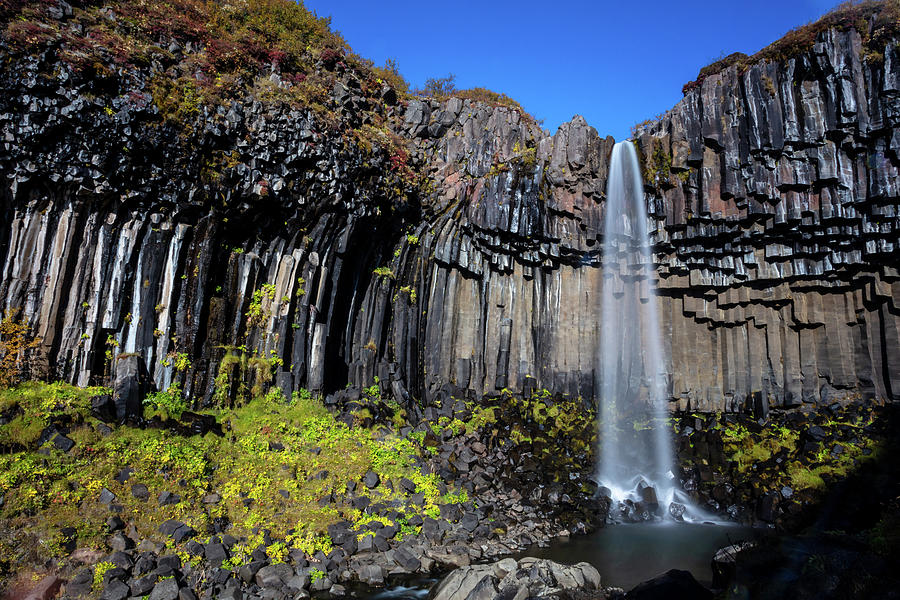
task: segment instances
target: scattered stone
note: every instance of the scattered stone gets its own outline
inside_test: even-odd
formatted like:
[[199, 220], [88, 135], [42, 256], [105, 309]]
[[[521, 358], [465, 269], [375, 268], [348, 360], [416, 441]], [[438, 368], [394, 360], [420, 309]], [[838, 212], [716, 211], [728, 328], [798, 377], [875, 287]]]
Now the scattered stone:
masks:
[[177, 530], [185, 525], [183, 522], [173, 519], [169, 519], [161, 524], [158, 528], [159, 532], [166, 536], [172, 536]]
[[122, 484], [126, 483], [134, 473], [134, 469], [130, 467], [125, 467], [118, 472], [114, 479], [118, 482]]
[[130, 588], [123, 582], [117, 579], [111, 579], [105, 586], [100, 596], [100, 600], [124, 600], [130, 595]]
[[178, 600], [198, 600], [196, 594], [189, 588], [185, 587], [180, 589], [178, 595]]
[[57, 434], [53, 439], [52, 442], [55, 447], [62, 452], [66, 453], [70, 451], [75, 446], [75, 442], [69, 438], [61, 434]]
[[116, 495], [105, 487], [102, 489], [98, 499], [99, 502], [103, 504], [111, 504], [116, 499]]
[[176, 555], [166, 555], [168, 556], [163, 556], [158, 559], [156, 573], [161, 577], [166, 577], [181, 569], [181, 559]]
[[91, 412], [93, 416], [105, 423], [113, 423], [116, 419], [116, 408], [111, 396], [106, 394], [94, 396], [90, 399], [91, 405]]
[[[212, 566], [219, 567], [229, 556], [226, 547], [220, 543], [210, 543], [205, 546], [205, 551], [204, 551], [206, 558]], [[252, 574], [255, 575], [255, 570]]]
[[179, 495], [172, 493], [168, 491], [162, 491], [158, 496], [158, 502], [160, 506], [168, 505], [172, 504], [176, 504], [182, 500]]
[[177, 529], [173, 532], [172, 536], [177, 543], [181, 543], [186, 540], [196, 535], [196, 533], [194, 529], [187, 525], [183, 525]]
[[106, 521], [108, 532], [114, 532], [119, 530], [124, 529], [125, 525], [124, 521], [118, 516], [111, 516]]
[[155, 585], [151, 594], [149, 600], [177, 600], [178, 596], [179, 588], [177, 581], [174, 577], [161, 580]]
[[157, 577], [152, 574], [146, 576], [133, 579], [129, 584], [131, 596], [135, 596], [142, 597], [150, 594], [154, 587], [157, 581]]
[[124, 532], [118, 531], [109, 538], [107, 543], [111, 549], [122, 552], [133, 549], [135, 545], [132, 539], [124, 535]]
[[149, 498], [150, 494], [146, 484], [139, 483], [132, 485], [131, 490], [132, 496], [138, 500], [145, 501]]
[[93, 583], [93, 574], [91, 570], [87, 568], [83, 568], [76, 573], [65, 585], [65, 595], [77, 597], [85, 596], [90, 593]]
[[294, 574], [292, 568], [288, 565], [284, 563], [266, 566], [259, 569], [255, 576], [255, 580], [258, 585], [262, 587], [269, 587], [280, 586], [287, 582]]
[[362, 480], [368, 489], [372, 489], [378, 486], [380, 482], [380, 478], [376, 472], [369, 470], [364, 476]]

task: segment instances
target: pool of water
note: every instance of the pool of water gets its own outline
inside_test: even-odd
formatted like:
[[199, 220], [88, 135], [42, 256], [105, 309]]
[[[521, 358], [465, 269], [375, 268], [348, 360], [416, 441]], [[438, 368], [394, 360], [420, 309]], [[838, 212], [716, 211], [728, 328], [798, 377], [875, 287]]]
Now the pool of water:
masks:
[[672, 569], [689, 570], [697, 580], [708, 586], [712, 580], [711, 558], [719, 548], [741, 541], [754, 539], [758, 533], [751, 528], [731, 525], [660, 522], [660, 523], [608, 525], [592, 534], [554, 543], [545, 548], [532, 547], [520, 555], [549, 559], [566, 564], [588, 562], [598, 569], [604, 586], [620, 587], [628, 590], [640, 583]]

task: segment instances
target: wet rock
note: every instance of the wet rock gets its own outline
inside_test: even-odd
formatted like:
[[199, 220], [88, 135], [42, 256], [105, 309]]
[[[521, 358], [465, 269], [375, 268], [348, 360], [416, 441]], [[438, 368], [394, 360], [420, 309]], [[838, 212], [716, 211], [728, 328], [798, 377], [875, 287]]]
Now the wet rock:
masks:
[[671, 517], [676, 520], [683, 520], [683, 516], [686, 510], [686, 506], [684, 504], [676, 502], [671, 502], [668, 508], [668, 511]]
[[329, 592], [332, 596], [339, 597], [346, 595], [346, 588], [339, 584], [333, 584], [329, 590]]
[[644, 504], [650, 512], [655, 512], [659, 507], [659, 505], [655, 488], [648, 486], [640, 488], [639, 492], [641, 499]]
[[664, 574], [636, 586], [626, 594], [626, 599], [631, 600], [712, 600], [713, 596], [711, 592], [705, 588], [687, 571], [672, 569]]
[[322, 592], [330, 589], [333, 583], [329, 577], [323, 576], [310, 583], [309, 587], [309, 591], [314, 593], [317, 592]]
[[720, 549], [714, 555], [712, 561], [713, 580], [712, 583], [714, 588], [723, 589], [733, 580], [736, 570], [736, 560], [739, 553], [755, 546], [755, 542], [740, 542]]

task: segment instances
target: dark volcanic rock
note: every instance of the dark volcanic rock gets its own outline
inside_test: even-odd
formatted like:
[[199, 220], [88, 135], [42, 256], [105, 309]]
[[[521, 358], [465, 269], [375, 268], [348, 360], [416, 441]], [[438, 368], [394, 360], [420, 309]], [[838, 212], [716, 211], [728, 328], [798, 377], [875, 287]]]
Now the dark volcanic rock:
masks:
[[145, 484], [138, 483], [131, 486], [131, 490], [132, 496], [140, 500], [145, 500], [149, 499], [149, 490]]
[[178, 597], [179, 588], [177, 580], [174, 578], [169, 578], [158, 582], [154, 587], [150, 595], [149, 600], [176, 600]]
[[625, 595], [628, 600], [712, 600], [713, 594], [697, 582], [695, 578], [687, 571], [672, 569], [664, 574], [636, 586]]
[[[1, 224], [0, 296], [38, 331], [60, 378], [74, 382], [105, 375], [103, 341], [109, 336], [128, 345], [112, 362], [116, 418], [139, 418], [143, 394], [166, 379], [163, 360], [173, 336], [200, 368], [185, 374], [185, 393], [194, 398], [208, 394], [228, 346], [275, 354], [283, 363], [272, 376], [280, 388], [328, 391], [348, 383], [358, 391], [383, 374], [380, 385], [408, 410], [414, 397], [427, 406], [440, 397], [472, 398], [543, 388], [573, 397], [595, 397], [596, 305], [584, 301], [584, 291], [599, 289], [602, 277], [598, 255], [612, 138], [602, 137], [579, 116], [551, 134], [515, 109], [459, 99], [410, 98], [406, 106], [378, 110], [403, 149], [399, 154], [347, 148], [343, 129], [373, 118], [351, 76], [328, 82], [342, 116], [335, 129], [319, 122], [314, 112], [239, 96], [225, 106], [202, 106], [187, 126], [201, 137], [172, 145], [177, 134], [147, 93], [151, 67], [109, 67], [110, 95], [76, 76], [50, 52], [42, 61], [10, 55], [0, 85], [0, 127], [5, 133], [0, 168], [10, 183]], [[858, 30], [822, 31], [811, 46], [781, 60], [731, 67], [706, 78], [665, 115], [636, 129], [652, 228], [662, 327], [672, 335], [665, 367], [671, 400], [682, 410], [745, 409], [768, 415], [769, 405], [831, 404], [853, 394], [890, 400], [900, 388], [900, 364], [883, 358], [900, 343], [895, 322], [900, 174], [896, 44], [885, 42], [882, 61], [869, 61]], [[242, 312], [262, 284], [276, 286], [272, 309], [259, 333], [249, 332]], [[429, 185], [400, 190], [392, 178], [401, 154], [412, 173], [428, 173]], [[447, 461], [456, 475], [473, 465], [464, 451]], [[185, 427], [198, 432], [213, 424], [191, 417]], [[176, 43], [172, 61], [195, 52]], [[378, 267], [390, 268], [392, 276], [372, 276]], [[230, 156], [227, 168], [213, 158]]]
[[149, 389], [148, 375], [144, 361], [137, 355], [121, 355], [117, 358], [115, 370], [116, 374], [114, 386], [114, 398], [116, 417], [119, 421], [129, 421], [139, 419], [143, 413], [143, 399]]

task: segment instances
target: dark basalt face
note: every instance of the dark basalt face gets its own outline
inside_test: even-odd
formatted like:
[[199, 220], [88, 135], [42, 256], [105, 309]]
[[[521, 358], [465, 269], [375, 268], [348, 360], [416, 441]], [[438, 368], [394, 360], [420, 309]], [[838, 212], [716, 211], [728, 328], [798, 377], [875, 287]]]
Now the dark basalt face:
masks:
[[[453, 396], [471, 398], [544, 388], [573, 397], [594, 397], [598, 346], [601, 226], [611, 138], [602, 138], [578, 116], [551, 135], [514, 109], [458, 99], [413, 99], [378, 106], [406, 154], [348, 143], [347, 128], [373, 111], [352, 71], [340, 72], [333, 99], [347, 123], [327, 127], [314, 112], [246, 98], [198, 113], [189, 140], [159, 117], [140, 72], [113, 78], [114, 90], [104, 97], [48, 55], [14, 58], [0, 76], [5, 210], [0, 218], [0, 297], [5, 308], [18, 308], [41, 339], [44, 374], [85, 385], [114, 377], [120, 353], [140, 355], [153, 387], [163, 390], [174, 379], [201, 403], [230, 402], [268, 378], [286, 393], [302, 387], [326, 393], [378, 383], [405, 403]], [[636, 132], [645, 167], [671, 400], [681, 409], [717, 410], [822, 403], [853, 396], [894, 400], [900, 387], [898, 285], [896, 265], [900, 83], [897, 49], [888, 44], [881, 62], [864, 62], [856, 30], [822, 32], [813, 49], [787, 60], [730, 68], [707, 78], [666, 115]], [[414, 190], [397, 188], [397, 161], [425, 176]], [[209, 148], [229, 159], [214, 169], [197, 158], [211, 156]]]

